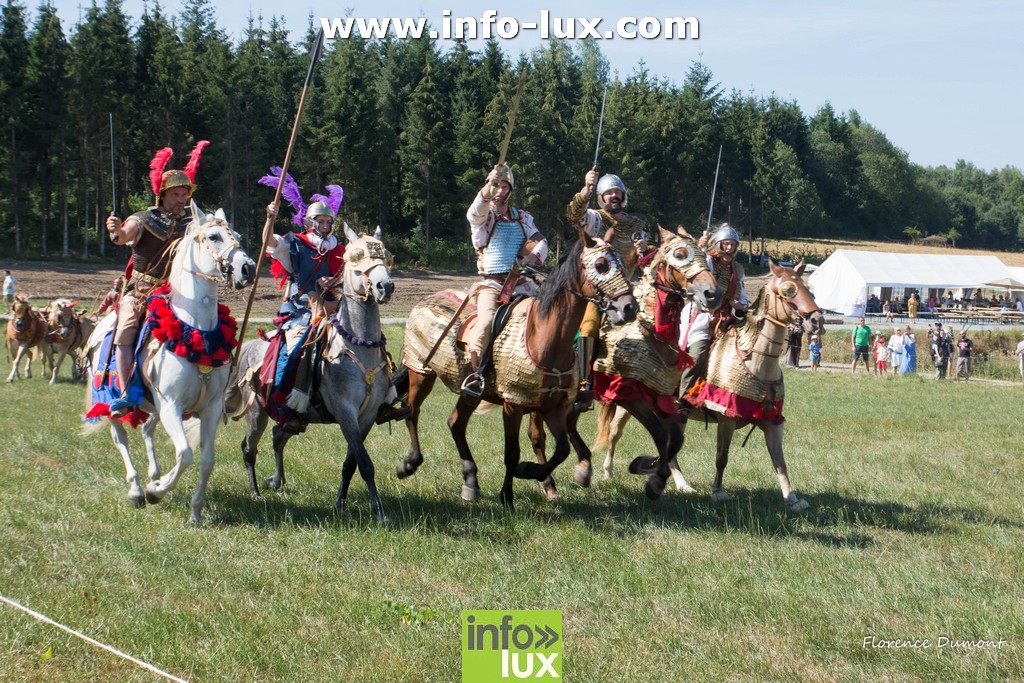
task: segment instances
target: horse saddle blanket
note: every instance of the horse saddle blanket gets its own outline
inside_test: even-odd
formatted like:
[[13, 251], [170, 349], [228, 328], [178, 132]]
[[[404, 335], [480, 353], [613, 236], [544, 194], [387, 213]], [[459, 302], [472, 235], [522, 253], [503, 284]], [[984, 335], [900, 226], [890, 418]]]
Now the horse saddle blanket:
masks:
[[259, 376], [258, 400], [271, 418], [277, 421], [287, 418], [287, 399], [294, 386], [304, 345], [313, 326], [279, 329], [267, 336], [270, 343], [263, 360]]
[[681, 375], [678, 367], [679, 353], [668, 345], [656, 340], [638, 321], [616, 326], [606, 320], [601, 330], [600, 343], [594, 363], [595, 370], [611, 375], [616, 375], [638, 381], [658, 395], [676, 395]]

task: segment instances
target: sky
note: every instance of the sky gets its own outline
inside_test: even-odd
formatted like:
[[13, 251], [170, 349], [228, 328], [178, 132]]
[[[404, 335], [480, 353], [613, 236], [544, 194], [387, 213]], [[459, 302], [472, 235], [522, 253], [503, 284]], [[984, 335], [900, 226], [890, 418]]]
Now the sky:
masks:
[[[867, 0], [832, 1], [694, 0], [687, 2], [631, 2], [599, 0], [583, 3], [522, 0], [505, 5], [466, 0], [426, 2], [293, 0], [286, 3], [268, 0], [219, 0], [213, 2], [219, 27], [237, 41], [250, 17], [281, 18], [296, 42], [303, 37], [310, 20], [350, 16], [354, 18], [425, 17], [433, 28], [441, 29], [446, 9], [455, 17], [481, 17], [488, 8], [520, 22], [538, 21], [544, 9], [554, 18], [602, 19], [599, 31], [613, 29], [621, 17], [695, 17], [699, 27], [698, 39], [610, 39], [599, 43], [614, 72], [625, 78], [643, 62], [652, 74], [681, 84], [694, 60], [704, 62], [723, 89], [796, 101], [808, 118], [827, 101], [838, 114], [855, 109], [865, 121], [879, 129], [915, 163], [925, 166], [952, 166], [961, 158], [982, 169], [1024, 168], [1024, 39], [1024, 3], [1001, 0]], [[513, 57], [544, 45], [538, 30], [522, 30], [517, 38], [499, 40], [506, 53]], [[80, 0], [53, 0], [69, 35], [86, 4]], [[123, 10], [134, 22], [143, 14], [143, 0], [123, 0]], [[177, 15], [182, 5], [181, 0], [163, 0], [161, 6], [166, 14]], [[471, 47], [482, 48], [482, 41], [470, 42]]]

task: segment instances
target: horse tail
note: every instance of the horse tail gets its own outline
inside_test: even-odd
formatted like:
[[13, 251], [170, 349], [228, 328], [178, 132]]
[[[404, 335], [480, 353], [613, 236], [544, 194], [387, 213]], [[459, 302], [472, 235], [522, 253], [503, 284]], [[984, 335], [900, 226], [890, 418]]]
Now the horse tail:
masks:
[[610, 429], [611, 421], [614, 416], [616, 408], [615, 403], [608, 403], [600, 402], [598, 410], [598, 426], [596, 439], [591, 448], [592, 451], [600, 451], [605, 450], [609, 447]]

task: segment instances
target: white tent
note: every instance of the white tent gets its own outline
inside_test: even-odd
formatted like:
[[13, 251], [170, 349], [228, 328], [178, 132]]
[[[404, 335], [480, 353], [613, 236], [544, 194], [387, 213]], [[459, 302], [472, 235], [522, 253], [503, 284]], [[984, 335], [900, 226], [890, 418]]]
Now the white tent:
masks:
[[863, 315], [866, 305], [869, 288], [877, 287], [912, 288], [923, 292], [929, 288], [944, 289], [976, 288], [1003, 278], [1017, 279], [996, 256], [923, 254], [874, 252], [840, 249], [834, 252], [826, 259], [819, 269], [809, 276], [808, 283], [820, 307], [852, 316]]

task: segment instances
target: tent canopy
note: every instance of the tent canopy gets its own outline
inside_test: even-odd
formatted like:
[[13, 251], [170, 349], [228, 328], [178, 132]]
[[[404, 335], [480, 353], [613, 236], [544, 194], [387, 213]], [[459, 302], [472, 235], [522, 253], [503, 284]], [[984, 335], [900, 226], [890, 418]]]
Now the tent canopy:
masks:
[[924, 254], [876, 252], [841, 249], [834, 252], [825, 261], [807, 280], [820, 306], [849, 315], [862, 315], [866, 304], [868, 288], [877, 287], [911, 288], [920, 290], [992, 287], [991, 283], [1004, 279], [1024, 282], [1014, 276], [996, 256]]

